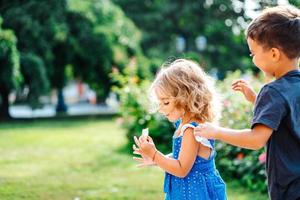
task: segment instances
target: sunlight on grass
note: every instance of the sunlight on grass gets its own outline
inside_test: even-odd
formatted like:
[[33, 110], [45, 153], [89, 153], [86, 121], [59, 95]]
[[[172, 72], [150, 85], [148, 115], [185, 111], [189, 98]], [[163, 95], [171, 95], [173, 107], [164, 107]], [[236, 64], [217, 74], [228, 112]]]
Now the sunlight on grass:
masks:
[[[125, 133], [113, 120], [103, 119], [86, 120], [65, 120], [19, 123], [10, 123], [0, 124], [0, 200], [17, 200], [21, 199], [36, 200], [73, 200], [77, 198], [81, 200], [112, 199], [139, 199], [152, 200], [163, 199], [162, 184], [163, 186], [163, 171], [157, 168], [146, 168], [140, 169], [136, 167], [131, 155], [120, 151], [126, 142]], [[239, 200], [264, 200], [268, 197], [255, 193], [250, 193], [244, 190], [235, 184], [229, 184], [228, 195], [228, 199]]]

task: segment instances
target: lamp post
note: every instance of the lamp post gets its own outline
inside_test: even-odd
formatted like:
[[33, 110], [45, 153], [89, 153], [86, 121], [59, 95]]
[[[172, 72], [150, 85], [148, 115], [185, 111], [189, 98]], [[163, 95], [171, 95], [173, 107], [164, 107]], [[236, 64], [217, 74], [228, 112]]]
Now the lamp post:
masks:
[[207, 45], [207, 40], [205, 36], [201, 35], [198, 35], [200, 36], [196, 37], [195, 41], [197, 50], [201, 51], [200, 52], [205, 50]]
[[177, 52], [181, 53], [182, 52], [184, 51], [186, 47], [186, 43], [185, 38], [181, 36], [177, 36], [176, 39], [176, 48]]

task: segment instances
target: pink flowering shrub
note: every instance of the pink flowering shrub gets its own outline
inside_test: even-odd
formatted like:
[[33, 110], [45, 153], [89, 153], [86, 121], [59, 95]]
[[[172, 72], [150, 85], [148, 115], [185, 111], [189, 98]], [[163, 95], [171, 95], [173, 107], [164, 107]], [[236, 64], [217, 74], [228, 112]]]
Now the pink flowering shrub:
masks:
[[259, 155], [259, 162], [263, 164], [266, 162], [266, 153], [265, 152]]

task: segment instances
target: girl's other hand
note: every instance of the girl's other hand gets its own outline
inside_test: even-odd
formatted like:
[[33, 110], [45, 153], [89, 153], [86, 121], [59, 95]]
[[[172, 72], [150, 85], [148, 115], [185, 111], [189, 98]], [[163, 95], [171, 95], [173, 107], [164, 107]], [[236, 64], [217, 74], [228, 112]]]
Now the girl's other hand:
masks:
[[252, 87], [251, 87], [249, 83], [244, 80], [240, 79], [241, 80], [236, 80], [234, 83], [233, 81], [232, 88], [235, 92], [236, 91], [242, 92], [245, 97], [249, 102], [254, 103], [256, 99], [256, 94]]
[[136, 144], [142, 153], [151, 158], [153, 158], [156, 151], [157, 151], [154, 143], [151, 137], [149, 136], [146, 137], [148, 138], [140, 137], [139, 139], [135, 136], [134, 135], [134, 140]]
[[133, 153], [137, 155], [139, 155], [142, 157], [133, 157], [133, 159], [139, 163], [137, 166], [137, 167], [141, 167], [152, 166], [156, 165], [152, 160], [151, 158], [147, 156], [143, 153], [141, 152], [139, 148], [137, 148], [134, 144], [133, 147], [133, 151], [134, 149]]

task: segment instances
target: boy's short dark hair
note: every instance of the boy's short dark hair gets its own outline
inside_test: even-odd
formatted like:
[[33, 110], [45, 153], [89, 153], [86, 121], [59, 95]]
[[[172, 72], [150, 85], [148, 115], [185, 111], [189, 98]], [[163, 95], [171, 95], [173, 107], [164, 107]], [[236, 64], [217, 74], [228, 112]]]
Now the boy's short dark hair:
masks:
[[300, 10], [296, 8], [283, 6], [278, 6], [271, 8], [265, 9], [258, 17], [251, 22], [246, 32], [246, 38], [250, 38], [249, 37], [261, 45], [265, 48], [269, 49], [274, 47], [281, 49], [288, 58], [292, 59], [300, 57]]

